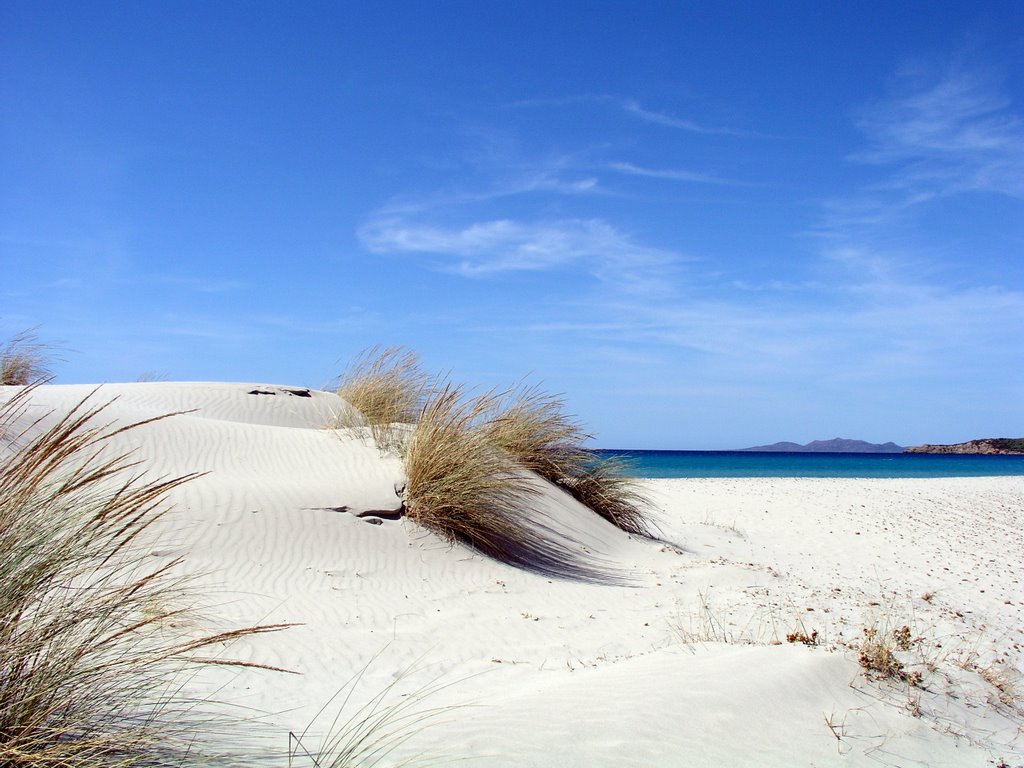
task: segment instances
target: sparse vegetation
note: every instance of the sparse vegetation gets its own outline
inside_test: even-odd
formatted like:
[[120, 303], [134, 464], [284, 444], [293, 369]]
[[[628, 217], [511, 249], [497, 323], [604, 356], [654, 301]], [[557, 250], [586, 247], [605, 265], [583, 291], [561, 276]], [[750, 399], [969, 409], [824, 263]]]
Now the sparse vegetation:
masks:
[[704, 525], [715, 527], [728, 531], [740, 538], [746, 538], [746, 533], [736, 525], [735, 519], [731, 524], [719, 522], [709, 513], [707, 513], [703, 522]]
[[997, 698], [1001, 704], [1007, 707], [1015, 707], [1017, 700], [1017, 687], [1008, 669], [1004, 666], [993, 663], [983, 667], [976, 667], [979, 676], [995, 690]]
[[816, 647], [819, 643], [819, 634], [817, 630], [812, 630], [811, 634], [807, 634], [805, 630], [800, 629], [795, 631], [788, 633], [786, 637], [786, 641], [791, 644], [802, 644], [809, 647]]
[[733, 632], [727, 629], [720, 617], [712, 610], [709, 595], [703, 591], [698, 590], [699, 609], [692, 611], [685, 621], [682, 616], [671, 626], [682, 644], [692, 649], [697, 643], [749, 643], [753, 642], [749, 637], [739, 637]]
[[911, 686], [917, 686], [924, 680], [921, 672], [908, 670], [904, 661], [899, 657], [898, 652], [908, 653], [912, 647], [920, 643], [920, 638], [913, 638], [909, 626], [904, 625], [894, 630], [887, 631], [874, 626], [864, 628], [862, 641], [859, 650], [858, 662], [867, 676], [879, 679], [894, 679], [902, 681]]
[[1024, 438], [990, 438], [986, 442], [991, 443], [994, 448], [1004, 451], [1019, 453], [1024, 453]]
[[[395, 703], [387, 703], [397, 688], [415, 669], [415, 665], [399, 671], [392, 682], [348, 716], [347, 708], [354, 691], [371, 665], [377, 660], [379, 653], [337, 692], [300, 734], [289, 732], [288, 767], [311, 764], [316, 768], [368, 768], [379, 764], [409, 739], [427, 727], [436, 726], [442, 717], [464, 705], [428, 706], [426, 701], [453, 684], [434, 681], [404, 695]], [[343, 697], [334, 718], [315, 751], [309, 749], [310, 733], [338, 697]], [[417, 764], [421, 760], [414, 759], [401, 765]]]
[[150, 765], [186, 765], [199, 756], [193, 747], [200, 714], [172, 698], [173, 686], [188, 662], [222, 663], [197, 656], [196, 652], [278, 626], [252, 627], [205, 637], [186, 636], [173, 627], [185, 612], [183, 585], [169, 574], [176, 561], [157, 567], [146, 564], [138, 539], [163, 514], [165, 494], [192, 477], [145, 481], [129, 458], [103, 452], [110, 438], [126, 429], [96, 425], [104, 406], [83, 402], [46, 429], [37, 421], [38, 437], [11, 431], [16, 418], [23, 414], [30, 388], [0, 406], [0, 613], [0, 764], [7, 766], [53, 766], [57, 768]]
[[4, 344], [0, 351], [0, 385], [24, 386], [43, 381], [50, 377], [48, 358], [49, 348], [44, 344], [40, 343], [34, 329], [19, 333]]

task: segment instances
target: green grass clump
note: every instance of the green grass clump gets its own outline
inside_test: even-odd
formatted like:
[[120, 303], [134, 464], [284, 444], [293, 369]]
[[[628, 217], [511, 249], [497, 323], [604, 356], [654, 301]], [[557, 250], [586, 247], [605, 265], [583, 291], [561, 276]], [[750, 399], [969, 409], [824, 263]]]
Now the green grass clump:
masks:
[[32, 388], [27, 388], [0, 407], [0, 739], [0, 765], [87, 768], [192, 764], [199, 754], [193, 742], [200, 731], [195, 706], [177, 702], [172, 694], [188, 662], [219, 662], [199, 657], [196, 652], [243, 636], [280, 627], [255, 627], [198, 638], [173, 629], [185, 612], [185, 585], [169, 573], [178, 562], [157, 566], [149, 565], [140, 538], [164, 512], [167, 493], [194, 476], [146, 481], [133, 461], [106, 448], [111, 437], [133, 427], [115, 428], [97, 423], [104, 406], [82, 402], [48, 428], [38, 422], [19, 432], [12, 425], [23, 422]]

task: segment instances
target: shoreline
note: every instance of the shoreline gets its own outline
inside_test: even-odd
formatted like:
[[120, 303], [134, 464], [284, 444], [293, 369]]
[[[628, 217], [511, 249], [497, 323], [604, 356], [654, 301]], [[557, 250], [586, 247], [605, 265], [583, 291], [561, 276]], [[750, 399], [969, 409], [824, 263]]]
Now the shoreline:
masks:
[[622, 458], [628, 473], [640, 479], [656, 479], [716, 477], [783, 477], [888, 478], [1024, 477], [1024, 456], [1009, 454], [941, 454], [798, 452], [618, 450], [604, 449], [597, 451], [599, 456]]

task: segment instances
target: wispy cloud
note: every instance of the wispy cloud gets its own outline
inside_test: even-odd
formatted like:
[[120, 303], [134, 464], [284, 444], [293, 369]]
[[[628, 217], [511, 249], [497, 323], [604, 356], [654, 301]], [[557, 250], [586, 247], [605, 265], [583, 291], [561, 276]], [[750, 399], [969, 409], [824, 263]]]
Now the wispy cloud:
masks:
[[999, 89], [996, 80], [987, 73], [955, 65], [941, 72], [933, 72], [919, 67], [906, 70], [897, 78], [894, 97], [866, 109], [859, 123], [869, 141], [869, 148], [850, 156], [854, 161], [893, 166], [897, 169], [883, 185], [910, 190], [921, 196], [977, 191], [994, 192], [1019, 197], [1024, 196], [1024, 119], [1013, 110], [1014, 105]]
[[910, 213], [942, 199], [970, 193], [992, 193], [1019, 199], [1024, 197], [1024, 119], [1007, 97], [999, 90], [997, 80], [989, 73], [958, 64], [942, 69], [919, 67], [906, 69], [895, 78], [891, 96], [862, 110], [857, 124], [864, 133], [867, 146], [847, 156], [848, 161], [882, 170], [878, 178], [849, 193], [822, 202], [822, 218], [813, 233], [833, 239], [852, 239], [862, 246], [865, 240], [876, 241], [884, 229], [900, 225]]
[[731, 128], [708, 126], [690, 119], [678, 117], [665, 112], [656, 111], [644, 108], [639, 102], [631, 99], [616, 100], [619, 107], [628, 114], [648, 123], [700, 134], [741, 136], [752, 135], [746, 132]]
[[[865, 135], [865, 147], [845, 158], [877, 175], [822, 203], [820, 221], [810, 232], [820, 238], [813, 278], [795, 301], [764, 318], [764, 333], [769, 337], [779, 334], [778, 318], [789, 317], [804, 329], [796, 335], [814, 342], [807, 360], [828, 365], [829, 375], [852, 379], [873, 377], [881, 382], [914, 376], [921, 381], [991, 378], [996, 371], [1016, 365], [1024, 342], [1024, 295], [1010, 277], [1002, 284], [991, 284], [991, 277], [972, 282], [972, 273], [962, 269], [958, 246], [976, 240], [969, 213], [959, 225], [959, 241], [940, 240], [913, 214], [955, 213], [966, 194], [985, 193], [1017, 199], [1024, 197], [1024, 121], [989, 73], [957, 66], [907, 69], [896, 78], [890, 96], [861, 111], [857, 124]], [[952, 284], [939, 276], [955, 273], [960, 277]]]
[[941, 376], [949, 380], [1015, 365], [1024, 336], [1024, 292], [997, 286], [955, 288], [913, 279], [895, 264], [862, 254], [848, 254], [836, 261], [832, 281], [752, 292], [741, 289], [671, 299], [618, 297], [600, 305], [577, 304], [572, 322], [540, 318], [529, 329], [536, 333], [575, 339], [581, 349], [598, 343], [628, 350], [657, 349], [666, 365], [680, 356], [697, 355], [700, 363], [680, 366], [710, 380], [780, 380], [838, 386], [865, 380], [890, 386], [892, 381], [923, 380]]
[[682, 169], [664, 169], [646, 168], [627, 162], [613, 162], [608, 165], [609, 169], [628, 175], [676, 181], [725, 186], [749, 186], [744, 182], [720, 177], [710, 174]]
[[699, 121], [665, 112], [647, 108], [635, 99], [608, 94], [581, 94], [562, 97], [526, 99], [516, 101], [508, 106], [519, 108], [564, 107], [588, 103], [606, 105], [646, 123], [697, 134], [747, 137], [760, 135], [755, 132], [720, 126], [709, 125]]
[[473, 186], [440, 189], [427, 194], [400, 196], [378, 209], [377, 218], [414, 216], [433, 210], [454, 209], [468, 205], [482, 204], [511, 197], [533, 195], [582, 196], [605, 195], [610, 194], [593, 174], [566, 169], [563, 164], [555, 163], [548, 165], [540, 164], [534, 167], [514, 167], [495, 170], [490, 179]]
[[468, 277], [478, 277], [501, 272], [549, 270], [572, 264], [600, 279], [618, 281], [634, 287], [654, 288], [647, 280], [681, 258], [679, 253], [642, 245], [604, 221], [597, 219], [568, 219], [544, 221], [489, 220], [453, 227], [412, 222], [393, 217], [377, 218], [360, 230], [359, 237], [364, 246], [374, 253], [417, 253], [441, 257], [434, 266]]

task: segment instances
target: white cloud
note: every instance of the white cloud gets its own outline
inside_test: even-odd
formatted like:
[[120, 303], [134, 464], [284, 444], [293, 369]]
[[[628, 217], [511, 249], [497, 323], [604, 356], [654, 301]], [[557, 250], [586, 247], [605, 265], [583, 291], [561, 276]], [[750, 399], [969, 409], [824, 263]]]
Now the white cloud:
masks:
[[879, 169], [876, 179], [822, 203], [821, 218], [810, 233], [825, 237], [829, 247], [846, 246], [869, 250], [884, 250], [893, 237], [923, 241], [928, 231], [914, 227], [914, 214], [932, 211], [938, 203], [974, 193], [996, 194], [1015, 201], [1024, 198], [1024, 118], [998, 87], [996, 79], [980, 70], [954, 65], [942, 69], [921, 67], [905, 70], [894, 80], [893, 94], [863, 110], [858, 123], [866, 138], [866, 147], [846, 157], [850, 161]]
[[608, 105], [624, 112], [630, 116], [647, 123], [698, 134], [713, 135], [750, 136], [758, 135], [751, 132], [724, 127], [710, 126], [697, 121], [664, 112], [649, 109], [641, 105], [637, 100], [608, 94], [582, 94], [556, 98], [523, 99], [512, 103], [508, 106], [519, 108], [568, 107], [586, 103]]
[[953, 66], [939, 74], [921, 69], [904, 71], [898, 79], [895, 96], [866, 110], [859, 124], [871, 143], [869, 149], [850, 156], [853, 160], [866, 163], [896, 166], [892, 176], [879, 187], [908, 190], [924, 199], [934, 196], [976, 191], [992, 192], [1024, 198], [1024, 120], [1015, 112], [1009, 99], [1000, 92], [992, 78], [979, 71]]
[[745, 183], [708, 174], [680, 169], [655, 169], [642, 167], [628, 162], [615, 162], [608, 164], [610, 169], [624, 174], [649, 178], [654, 178], [667, 180], [726, 186], [745, 186]]
[[691, 120], [673, 116], [666, 113], [649, 110], [641, 106], [636, 100], [622, 100], [618, 104], [624, 111], [646, 122], [696, 133], [711, 134], [730, 134], [735, 132], [731, 130], [707, 127]]
[[548, 270], [572, 264], [604, 281], [617, 282], [632, 290], [647, 289], [663, 292], [666, 286], [661, 281], [664, 271], [682, 258], [677, 252], [641, 245], [601, 219], [568, 219], [538, 222], [503, 219], [478, 222], [456, 227], [411, 222], [397, 217], [381, 217], [360, 229], [359, 236], [365, 247], [376, 253], [413, 253], [428, 254], [442, 258], [436, 264], [439, 268], [469, 277], [474, 277], [503, 272]]

